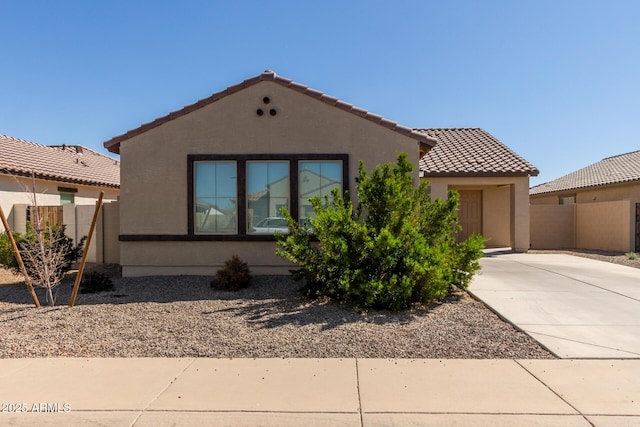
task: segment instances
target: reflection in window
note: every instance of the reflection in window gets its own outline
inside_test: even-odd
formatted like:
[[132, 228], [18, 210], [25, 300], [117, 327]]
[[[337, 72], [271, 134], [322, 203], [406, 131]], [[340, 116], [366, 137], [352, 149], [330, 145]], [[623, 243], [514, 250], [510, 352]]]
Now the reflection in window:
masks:
[[322, 199], [326, 195], [330, 197], [331, 191], [335, 188], [342, 192], [342, 161], [299, 161], [299, 219], [315, 217], [314, 212], [309, 199], [313, 197], [318, 197]]
[[287, 232], [286, 222], [282, 219], [281, 208], [289, 208], [290, 187], [289, 178], [289, 161], [247, 161], [247, 233], [260, 233]]
[[72, 193], [66, 193], [62, 192], [64, 193], [60, 193], [60, 205], [71, 204], [73, 204], [75, 200], [74, 194]]
[[196, 233], [226, 234], [231, 233], [237, 233], [237, 184], [236, 161], [208, 161], [195, 163], [195, 229]]

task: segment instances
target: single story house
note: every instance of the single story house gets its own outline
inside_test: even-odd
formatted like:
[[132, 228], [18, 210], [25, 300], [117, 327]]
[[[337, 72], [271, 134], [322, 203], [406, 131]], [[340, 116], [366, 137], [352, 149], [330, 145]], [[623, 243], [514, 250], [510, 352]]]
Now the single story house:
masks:
[[[33, 205], [32, 172], [35, 177], [36, 200], [39, 206], [61, 206], [66, 204], [93, 205], [98, 198], [101, 190], [105, 192], [104, 201], [117, 200], [120, 190], [120, 169], [118, 160], [84, 147], [71, 145], [47, 146], [0, 134], [0, 205], [7, 216], [11, 227], [24, 232], [26, 221], [24, 206]], [[22, 207], [19, 213], [16, 206]]]
[[640, 150], [624, 154], [609, 157], [549, 182], [538, 185], [530, 189], [530, 200], [532, 211], [532, 248], [541, 249], [571, 248], [616, 251], [640, 251]]
[[[0, 134], [0, 204], [8, 219], [9, 225], [13, 231], [26, 232], [28, 222], [32, 221], [33, 188], [32, 172], [35, 179], [36, 199], [41, 220], [54, 224], [65, 224], [66, 234], [76, 242], [88, 234], [94, 212], [94, 206], [99, 197], [100, 191], [104, 191], [104, 205], [88, 252], [87, 261], [92, 262], [117, 264], [119, 260], [119, 246], [117, 238], [119, 208], [116, 202], [120, 192], [120, 166], [118, 160], [81, 146], [62, 145], [58, 146], [46, 146]], [[0, 232], [4, 232], [4, 228], [0, 226]]]
[[[284, 205], [300, 221], [313, 214], [307, 199], [313, 195], [322, 196], [337, 188], [355, 195], [355, 178], [360, 160], [370, 169], [376, 165], [395, 161], [399, 152], [405, 152], [416, 167], [416, 183], [421, 169], [427, 179], [439, 178], [424, 157], [448, 131], [411, 129], [266, 70], [259, 75], [109, 140], [103, 144], [108, 150], [121, 156], [120, 259], [124, 276], [194, 274], [213, 274], [234, 254], [249, 263], [254, 274], [285, 274], [292, 266], [275, 254], [276, 245], [273, 233], [284, 227], [277, 213]], [[483, 231], [492, 231], [491, 222], [508, 218], [509, 235], [494, 240], [528, 248], [527, 234], [520, 236], [521, 222], [527, 219], [528, 198], [521, 195], [521, 185], [528, 189], [528, 173], [538, 172], [528, 164], [510, 176], [497, 175], [493, 177], [468, 175], [450, 185], [436, 180], [431, 194], [446, 197], [446, 188], [481, 190], [487, 213], [491, 204], [505, 194], [505, 214], [496, 220], [491, 212], [485, 214]]]
[[448, 190], [457, 190], [460, 195], [460, 209], [458, 215], [462, 230], [459, 234], [459, 239], [465, 239], [473, 233], [482, 235], [488, 239], [487, 247], [509, 247], [517, 251], [527, 251], [529, 247], [529, 176], [538, 176], [538, 169], [483, 129], [472, 128], [460, 129], [415, 129], [439, 141], [420, 161], [420, 172], [423, 179], [427, 179], [430, 184], [432, 197], [446, 198]]

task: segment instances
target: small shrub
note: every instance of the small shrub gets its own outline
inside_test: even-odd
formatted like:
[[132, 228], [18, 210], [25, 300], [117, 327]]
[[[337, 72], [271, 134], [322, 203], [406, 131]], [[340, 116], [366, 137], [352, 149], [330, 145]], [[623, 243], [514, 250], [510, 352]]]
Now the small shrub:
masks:
[[114, 286], [110, 278], [103, 273], [95, 272], [91, 272], [88, 276], [84, 277], [81, 283], [80, 288], [80, 293], [86, 294], [87, 293], [94, 293], [113, 290]]
[[635, 260], [639, 258], [640, 258], [640, 254], [633, 252], [629, 252], [625, 254], [629, 260]]
[[211, 287], [218, 290], [237, 291], [248, 286], [251, 279], [250, 271], [247, 263], [242, 261], [238, 256], [235, 255], [226, 261], [223, 268], [217, 271], [215, 278], [211, 283]]
[[12, 249], [7, 233], [0, 233], [0, 265], [6, 268], [11, 269], [18, 271], [19, 268]]

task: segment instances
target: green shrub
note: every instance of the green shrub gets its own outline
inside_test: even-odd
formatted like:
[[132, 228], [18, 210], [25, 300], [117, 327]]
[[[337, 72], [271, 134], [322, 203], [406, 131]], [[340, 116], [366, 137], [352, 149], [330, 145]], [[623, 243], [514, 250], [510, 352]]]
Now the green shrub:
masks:
[[626, 255], [628, 259], [632, 260], [636, 260], [636, 259], [640, 258], [640, 254], [633, 252], [629, 252], [624, 255]]
[[100, 292], [113, 290], [114, 286], [110, 278], [104, 274], [94, 271], [89, 274], [83, 278], [80, 287], [80, 293], [86, 294], [87, 293], [96, 293]]
[[19, 267], [14, 255], [8, 236], [5, 231], [4, 233], [0, 233], [0, 266], [17, 271]]
[[243, 262], [238, 256], [234, 255], [225, 262], [224, 267], [217, 271], [215, 278], [211, 283], [211, 287], [218, 290], [237, 291], [248, 286], [250, 283], [251, 278], [250, 271], [246, 262]]
[[455, 243], [455, 233], [460, 230], [456, 214], [459, 198], [457, 192], [450, 192], [447, 200], [430, 201], [426, 181], [415, 187], [413, 183], [413, 165], [407, 161], [406, 154], [400, 154], [397, 163], [377, 166], [369, 176], [361, 161], [357, 181], [358, 206], [355, 210], [347, 192], [343, 198], [335, 188], [330, 199], [311, 198], [316, 217], [309, 219], [309, 226], [302, 226], [284, 211], [291, 232], [287, 235], [279, 235], [277, 254], [300, 267], [292, 272], [293, 279], [304, 281], [303, 291], [310, 297], [324, 296], [351, 303], [362, 309], [373, 308], [397, 310], [405, 309], [415, 302], [428, 302], [447, 295], [453, 283], [464, 290], [479, 267], [478, 261], [485, 241], [481, 236], [475, 236], [460, 244]]
[[[65, 235], [65, 226], [50, 226], [44, 232], [44, 241], [46, 245], [53, 242], [52, 251], [61, 251], [63, 254], [63, 258], [57, 267], [57, 271], [60, 276], [70, 270], [72, 263], [81, 257], [86, 239], [86, 237], [82, 238], [78, 245], [73, 245], [73, 239]], [[19, 267], [12, 250], [8, 237], [5, 232], [0, 235], [0, 264], [6, 267], [19, 272]], [[13, 236], [20, 251], [35, 247], [37, 243], [37, 236], [35, 231], [30, 223], [27, 223], [27, 233], [13, 233]], [[27, 257], [22, 256], [27, 272], [30, 276], [36, 276], [33, 265], [28, 261]]]

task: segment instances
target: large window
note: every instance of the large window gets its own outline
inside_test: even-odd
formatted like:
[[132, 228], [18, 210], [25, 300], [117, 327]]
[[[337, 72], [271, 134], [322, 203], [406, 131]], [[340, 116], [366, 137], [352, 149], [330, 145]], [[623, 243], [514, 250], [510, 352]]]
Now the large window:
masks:
[[314, 217], [314, 211], [309, 199], [315, 197], [324, 198], [324, 196], [329, 196], [334, 188], [342, 191], [343, 186], [342, 177], [342, 161], [300, 161], [298, 174], [299, 178], [299, 189], [298, 193], [299, 201], [299, 217], [302, 221], [305, 218]]
[[224, 234], [237, 233], [237, 172], [236, 163], [231, 161], [215, 161], [211, 162], [195, 162], [194, 185], [195, 189], [194, 224], [196, 233], [219, 233]]
[[289, 181], [289, 161], [247, 161], [247, 233], [271, 233], [275, 231], [286, 232], [288, 229], [281, 213], [282, 208], [289, 209], [290, 188]]
[[274, 232], [287, 233], [288, 227], [282, 215], [282, 209], [287, 208], [294, 218], [302, 221], [314, 215], [309, 198], [328, 196], [335, 187], [342, 192], [348, 179], [348, 156], [343, 154], [311, 155], [261, 155], [189, 155], [189, 189], [191, 193], [189, 201], [189, 234], [207, 240], [256, 240], [273, 239]]

